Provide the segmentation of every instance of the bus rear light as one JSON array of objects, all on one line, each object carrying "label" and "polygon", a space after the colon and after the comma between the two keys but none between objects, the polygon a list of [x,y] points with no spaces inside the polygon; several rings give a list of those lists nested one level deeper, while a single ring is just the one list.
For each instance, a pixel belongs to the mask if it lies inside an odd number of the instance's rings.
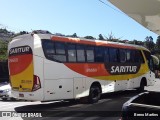
[{"label": "bus rear light", "polygon": [[32,91],[35,91],[41,88],[40,78],[38,76],[34,75],[33,86]]}]

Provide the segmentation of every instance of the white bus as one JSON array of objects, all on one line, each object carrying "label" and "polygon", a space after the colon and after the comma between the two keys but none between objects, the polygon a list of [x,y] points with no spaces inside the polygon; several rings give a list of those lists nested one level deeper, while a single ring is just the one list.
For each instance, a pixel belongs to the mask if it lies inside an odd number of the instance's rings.
[{"label": "white bus", "polygon": [[78,38],[74,38],[61,36],[57,36],[50,34],[25,34],[27,35],[22,35],[15,38],[9,43],[8,49],[9,59],[8,57],[9,65],[10,81],[12,89],[12,94],[19,99],[32,100],[45,101],[56,100],[75,99],[79,99],[84,97],[88,98],[88,101],[92,103],[97,102],[99,99],[101,94],[111,92],[123,90],[137,88],[140,92],[140,90],[144,90],[144,86],[154,85],[155,81],[154,66],[153,60],[149,51],[145,48],[141,46],[110,42],[106,41],[84,39]]}]

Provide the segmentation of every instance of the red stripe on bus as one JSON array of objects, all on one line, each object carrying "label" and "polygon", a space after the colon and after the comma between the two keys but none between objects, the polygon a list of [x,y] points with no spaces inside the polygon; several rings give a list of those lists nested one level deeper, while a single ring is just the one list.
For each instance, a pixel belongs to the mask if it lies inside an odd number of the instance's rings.
[{"label": "red stripe on bus", "polygon": [[107,76],[111,75],[106,71],[104,64],[100,63],[94,64],[96,63],[88,63],[90,64],[86,63],[64,63],[67,67],[74,71],[78,73],[89,77],[103,76]]},{"label": "red stripe on bus", "polygon": [[24,54],[24,55],[10,56],[9,59],[10,75],[15,75],[20,73],[24,71],[31,63],[33,59],[33,55],[31,54]]}]

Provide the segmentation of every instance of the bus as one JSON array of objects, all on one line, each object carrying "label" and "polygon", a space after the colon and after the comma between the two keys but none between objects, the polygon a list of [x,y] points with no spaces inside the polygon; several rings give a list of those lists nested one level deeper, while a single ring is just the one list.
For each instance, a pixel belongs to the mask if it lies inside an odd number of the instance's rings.
[{"label": "bus", "polygon": [[155,81],[154,65],[153,58],[149,50],[141,46],[126,44],[122,43],[105,41],[97,40],[93,40],[81,38],[76,38],[61,36],[57,36],[53,34],[33,34],[27,34],[16,37],[9,43],[8,48],[8,61],[9,67],[10,81],[12,89],[12,93],[16,98],[21,99],[36,101],[48,101],[59,100],[74,99],[87,98],[87,102],[93,103],[97,102],[100,98],[101,94],[135,88],[140,91],[144,91],[144,86],[154,85]]}]

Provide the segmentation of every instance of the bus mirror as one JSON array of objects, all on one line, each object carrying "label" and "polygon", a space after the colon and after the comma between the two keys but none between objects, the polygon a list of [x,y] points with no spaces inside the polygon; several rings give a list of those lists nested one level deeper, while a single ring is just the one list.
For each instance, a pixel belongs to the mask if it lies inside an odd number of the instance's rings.
[{"label": "bus mirror", "polygon": [[151,56],[153,60],[154,65],[160,66],[159,65],[159,61],[158,57],[157,57],[153,55],[151,55]]},{"label": "bus mirror", "polygon": [[158,78],[159,78],[160,65],[159,60],[156,56],[152,55],[151,56],[153,61],[155,73],[155,77]]}]

